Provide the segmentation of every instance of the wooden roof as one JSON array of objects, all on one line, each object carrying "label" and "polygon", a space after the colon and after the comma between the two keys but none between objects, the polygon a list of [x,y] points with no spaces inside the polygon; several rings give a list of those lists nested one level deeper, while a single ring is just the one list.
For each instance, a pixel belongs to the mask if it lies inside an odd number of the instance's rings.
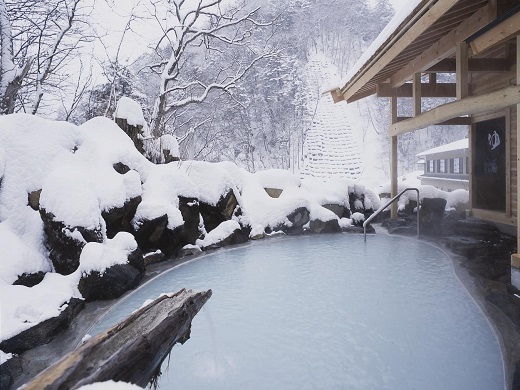
[{"label": "wooden roof", "polygon": [[455,47],[454,42],[464,40],[474,33],[487,25],[496,18],[496,1],[490,0],[422,0],[414,10],[397,28],[375,52],[353,77],[332,94],[336,101],[342,100],[353,101],[374,94],[378,85],[382,83],[390,83],[391,87],[398,87],[411,78],[414,73],[423,72],[431,66],[446,58],[453,56]]}]

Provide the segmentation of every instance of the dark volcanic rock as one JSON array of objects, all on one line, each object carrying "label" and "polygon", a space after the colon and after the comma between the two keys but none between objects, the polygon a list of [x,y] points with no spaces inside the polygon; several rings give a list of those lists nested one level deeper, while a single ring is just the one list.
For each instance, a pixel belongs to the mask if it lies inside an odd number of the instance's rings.
[{"label": "dark volcanic rock", "polygon": [[12,284],[15,285],[22,285],[28,287],[32,287],[40,283],[43,279],[45,275],[45,272],[39,271],[40,272],[32,273],[22,273],[24,274],[18,276],[18,279]]},{"label": "dark volcanic rock", "polygon": [[114,170],[120,174],[124,174],[130,171],[130,169],[126,164],[120,162],[113,164],[113,166]]},{"label": "dark volcanic rock", "polygon": [[221,196],[216,205],[210,205],[200,201],[199,209],[203,219],[206,230],[208,233],[215,228],[221,223],[227,220],[230,220],[234,214],[240,213],[238,202],[233,191],[234,190],[229,190],[227,194]]},{"label": "dark volcanic rock", "polygon": [[28,204],[33,210],[38,211],[39,209],[39,204],[41,192],[43,190],[39,189],[41,190],[33,191],[28,194]]},{"label": "dark volcanic rock", "polygon": [[244,243],[248,241],[250,230],[249,228],[236,228],[230,235],[216,243],[204,247],[205,250],[214,249],[229,245],[234,245]]},{"label": "dark volcanic rock", "polygon": [[192,198],[188,198],[179,196],[179,209],[183,218],[184,222],[183,228],[181,234],[181,238],[182,246],[189,244],[194,244],[199,237],[200,212],[198,199]]},{"label": "dark volcanic rock", "polygon": [[[350,210],[346,209],[344,206],[336,204],[325,204],[321,206],[333,212],[340,218],[346,217],[347,219],[350,215]],[[347,211],[347,217],[345,214]]]},{"label": "dark volcanic rock", "polygon": [[446,199],[436,198],[423,198],[421,203],[420,214],[420,228],[421,234],[427,235],[438,236],[442,235],[442,221],[444,216],[446,203]]},{"label": "dark volcanic rock", "polygon": [[9,339],[0,342],[0,350],[9,353],[15,353],[19,354],[27,350],[49,342],[60,332],[68,328],[72,320],[84,307],[84,301],[76,298],[71,299],[59,316],[48,319],[16,335]]},{"label": "dark volcanic rock", "polygon": [[142,250],[153,250],[159,248],[159,242],[165,230],[168,223],[168,218],[166,214],[151,220],[146,220],[142,221],[138,229],[135,233],[135,238],[138,245]]},{"label": "dark volcanic rock", "polygon": [[83,275],[79,283],[78,288],[81,293],[87,302],[98,300],[106,300],[118,298],[126,292],[138,286],[142,278],[143,274],[133,266],[129,264],[117,264],[106,269],[102,274],[96,270],[87,275]]},{"label": "dark volcanic rock", "polygon": [[73,272],[78,268],[80,255],[83,248],[87,242],[103,242],[103,233],[97,229],[86,229],[82,227],[74,227],[66,226],[63,222],[55,220],[55,216],[51,213],[46,212],[44,209],[40,209],[40,214],[44,224],[44,228],[47,238],[47,244],[50,251],[49,257],[52,261],[55,268],[56,272],[63,274],[69,274]]},{"label": "dark volcanic rock", "polygon": [[500,232],[496,226],[493,223],[481,220],[469,219],[471,220],[460,220],[456,222],[454,229],[456,233],[460,235],[491,239],[500,236]]},{"label": "dark volcanic rock", "polygon": [[301,207],[288,214],[287,218],[290,222],[289,226],[284,224],[273,228],[273,231],[278,231],[280,230],[287,234],[291,235],[295,235],[303,233],[304,227],[310,220],[310,214],[306,207]]},{"label": "dark volcanic rock", "polygon": [[315,233],[330,233],[341,232],[341,227],[340,227],[337,219],[333,219],[328,221],[322,221],[318,219],[314,220],[311,220],[309,226],[311,231]]},{"label": "dark volcanic rock", "polygon": [[114,208],[102,212],[102,216],[106,223],[106,233],[108,238],[113,238],[117,233],[122,231],[129,232],[133,232],[131,222],[142,199],[141,196],[127,200],[122,207]]},{"label": "dark volcanic rock", "polygon": [[159,249],[167,256],[177,256],[186,244],[194,244],[199,237],[199,225],[200,221],[199,204],[196,198],[191,198],[179,197],[179,209],[185,222],[181,225],[172,230],[167,227],[168,223],[168,218],[166,214],[152,220],[146,220],[142,222],[135,234],[135,238],[139,246],[142,250],[151,251]]},{"label": "dark volcanic rock", "polygon": [[9,389],[17,378],[23,373],[22,364],[23,362],[21,357],[17,355],[13,355],[11,359],[8,360],[0,365],[0,389]]}]

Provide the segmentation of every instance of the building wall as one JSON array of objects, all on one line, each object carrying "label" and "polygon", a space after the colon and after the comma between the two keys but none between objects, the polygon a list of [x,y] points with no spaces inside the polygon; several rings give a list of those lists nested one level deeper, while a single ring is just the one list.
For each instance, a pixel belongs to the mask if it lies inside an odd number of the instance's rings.
[{"label": "building wall", "polygon": [[[473,212],[476,216],[497,222],[512,225],[516,225],[517,221],[517,194],[518,190],[517,179],[517,157],[518,153],[517,146],[517,110],[516,106],[512,106],[503,111],[473,116],[473,122],[483,121],[498,116],[502,115],[506,117],[507,147],[508,159],[506,169],[508,171],[507,202],[508,203],[506,212],[501,215],[483,212]],[[501,89],[516,83],[516,67],[513,65],[515,61],[511,61],[511,71],[498,74],[494,73],[475,73],[471,74],[471,83],[470,94],[480,94]],[[496,57],[508,57],[515,56],[514,50],[510,47],[506,46],[502,46],[493,52],[486,53],[485,56]]]}]

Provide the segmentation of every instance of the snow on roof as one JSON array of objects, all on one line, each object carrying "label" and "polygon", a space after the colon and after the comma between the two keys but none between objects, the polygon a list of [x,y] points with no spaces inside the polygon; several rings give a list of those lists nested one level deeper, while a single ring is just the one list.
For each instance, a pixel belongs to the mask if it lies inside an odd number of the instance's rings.
[{"label": "snow on roof", "polygon": [[434,148],[416,154],[416,157],[422,157],[428,155],[458,150],[468,149],[469,147],[468,139],[466,138]]},{"label": "snow on roof", "polygon": [[340,85],[336,88],[341,88],[350,82],[350,81],[377,52],[379,48],[383,46],[388,41],[399,26],[407,19],[423,0],[408,0],[400,3],[400,7],[396,11],[395,15],[381,32],[357,61],[352,68],[350,68],[345,77],[341,80]]}]

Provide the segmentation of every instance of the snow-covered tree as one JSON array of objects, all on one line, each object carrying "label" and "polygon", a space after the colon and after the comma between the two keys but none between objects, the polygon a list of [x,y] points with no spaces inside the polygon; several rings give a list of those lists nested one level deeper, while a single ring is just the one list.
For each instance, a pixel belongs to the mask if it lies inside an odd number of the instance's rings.
[{"label": "snow-covered tree", "polygon": [[[243,2],[228,8],[222,0],[199,0],[195,2],[183,0],[169,0],[166,9],[157,7],[153,8],[153,17],[160,26],[163,33],[154,46],[156,57],[154,62],[147,67],[161,78],[150,120],[150,128],[155,135],[163,134],[166,119],[172,112],[183,108],[193,103],[201,103],[214,91],[231,91],[240,79],[259,61],[274,54],[269,50],[255,52],[249,44],[253,33],[257,28],[271,25],[255,19],[259,9],[248,10]],[[190,58],[198,55],[212,66],[205,66],[205,72],[195,79],[186,78],[184,73],[190,64]],[[241,57],[226,54],[236,49],[241,51]],[[197,52],[192,51],[197,47]],[[215,57],[220,61],[215,61]]]},{"label": "snow-covered tree", "polygon": [[0,0],[0,43],[1,47],[0,76],[0,113],[6,114],[19,111],[35,114],[40,108],[46,92],[51,100],[59,95],[59,91],[70,83],[70,75],[64,67],[77,53],[81,45],[93,38],[87,32],[89,28],[87,21],[92,5],[84,0],[50,0],[46,1],[34,0],[14,1]]}]

